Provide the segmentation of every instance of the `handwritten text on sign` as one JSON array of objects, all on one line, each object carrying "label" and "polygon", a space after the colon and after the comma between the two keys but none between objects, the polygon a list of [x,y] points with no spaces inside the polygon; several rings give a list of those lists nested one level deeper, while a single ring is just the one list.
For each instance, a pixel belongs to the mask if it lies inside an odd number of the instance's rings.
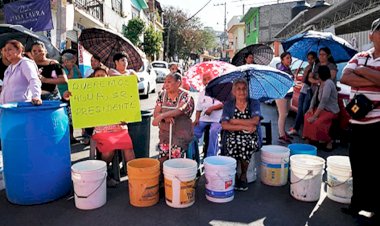
[{"label": "handwritten text on sign", "polygon": [[112,77],[79,79],[69,79],[69,91],[71,92],[70,103],[71,107],[73,124],[74,128],[82,128],[106,125],[117,124],[122,121],[129,122],[136,122],[141,121],[141,115],[137,81],[136,76],[116,76]]}]

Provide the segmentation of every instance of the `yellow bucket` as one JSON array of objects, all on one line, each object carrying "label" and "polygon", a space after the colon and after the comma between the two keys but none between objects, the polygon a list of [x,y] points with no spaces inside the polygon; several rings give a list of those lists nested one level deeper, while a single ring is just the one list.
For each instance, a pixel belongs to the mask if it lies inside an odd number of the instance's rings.
[{"label": "yellow bucket", "polygon": [[156,204],[159,200],[159,185],[160,165],[159,161],[155,159],[147,158],[140,158],[129,161],[127,164],[129,187],[129,191],[130,201],[131,205],[138,207],[148,207]]}]

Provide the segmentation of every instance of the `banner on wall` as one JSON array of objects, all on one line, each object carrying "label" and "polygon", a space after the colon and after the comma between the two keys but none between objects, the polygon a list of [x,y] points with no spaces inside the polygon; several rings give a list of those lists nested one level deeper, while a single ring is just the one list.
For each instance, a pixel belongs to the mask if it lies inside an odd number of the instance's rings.
[{"label": "banner on wall", "polygon": [[70,94],[71,92],[70,102],[73,125],[74,128],[83,128],[116,124],[122,122],[140,122],[141,118],[140,103],[136,76],[116,76],[112,77],[79,79],[70,79],[68,83]]},{"label": "banner on wall", "polygon": [[27,28],[33,31],[44,31],[53,29],[53,23],[52,19],[51,10],[50,0],[18,0],[4,5],[4,10],[5,22],[9,24],[22,25]]}]

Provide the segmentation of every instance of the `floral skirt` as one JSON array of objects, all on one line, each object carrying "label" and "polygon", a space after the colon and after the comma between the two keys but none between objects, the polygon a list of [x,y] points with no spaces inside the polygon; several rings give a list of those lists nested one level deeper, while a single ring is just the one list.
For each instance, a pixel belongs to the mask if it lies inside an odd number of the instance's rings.
[{"label": "floral skirt", "polygon": [[[186,150],[185,150],[180,147],[176,145],[173,145],[171,149],[171,158],[183,158],[185,155]],[[169,144],[158,144],[159,158],[160,158],[164,157],[169,156]]]}]

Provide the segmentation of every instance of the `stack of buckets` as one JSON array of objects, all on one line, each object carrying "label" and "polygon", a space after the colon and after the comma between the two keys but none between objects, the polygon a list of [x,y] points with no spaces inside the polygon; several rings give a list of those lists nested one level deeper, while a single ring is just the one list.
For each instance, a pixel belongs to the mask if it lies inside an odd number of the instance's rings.
[{"label": "stack of buckets", "polygon": [[129,190],[130,204],[137,207],[146,207],[154,205],[159,201],[159,185],[160,167],[160,163],[158,160],[149,158],[140,158],[132,160],[127,163]]},{"label": "stack of buckets", "polygon": [[71,168],[71,174],[74,185],[75,200],[75,204],[78,209],[87,210],[98,208],[102,206],[106,203],[106,189],[107,167],[105,162],[100,160],[87,160],[74,164]]},{"label": "stack of buckets", "polygon": [[212,156],[204,159],[205,174],[206,180],[206,196],[207,200],[218,203],[223,203],[231,201],[234,199],[234,189],[236,169],[237,164],[235,159],[230,157],[222,156]]},{"label": "stack of buckets", "polygon": [[195,190],[196,182],[197,166],[197,162],[193,160],[187,159],[177,158],[179,159],[172,159],[168,160],[163,163],[163,169],[165,185],[165,196],[167,205],[176,208],[185,208],[190,206],[194,204],[195,200]]},{"label": "stack of buckets", "polygon": [[327,194],[328,198],[337,202],[348,204],[351,202],[352,192],[352,175],[349,157],[345,156],[331,156],[327,158]]},{"label": "stack of buckets", "polygon": [[297,143],[288,145],[291,154],[290,161],[290,172],[291,170],[290,179],[291,184],[290,189],[290,194],[296,199],[303,201],[310,201],[310,202],[319,200],[321,188],[322,181],[322,177],[324,172],[325,161],[323,158],[317,157],[317,149],[315,146],[307,144],[295,144]]},{"label": "stack of buckets", "polygon": [[286,184],[288,178],[289,158],[290,152],[289,148],[283,146],[275,145],[267,145],[262,147],[261,160],[261,180],[264,184],[272,186],[282,186]]}]

